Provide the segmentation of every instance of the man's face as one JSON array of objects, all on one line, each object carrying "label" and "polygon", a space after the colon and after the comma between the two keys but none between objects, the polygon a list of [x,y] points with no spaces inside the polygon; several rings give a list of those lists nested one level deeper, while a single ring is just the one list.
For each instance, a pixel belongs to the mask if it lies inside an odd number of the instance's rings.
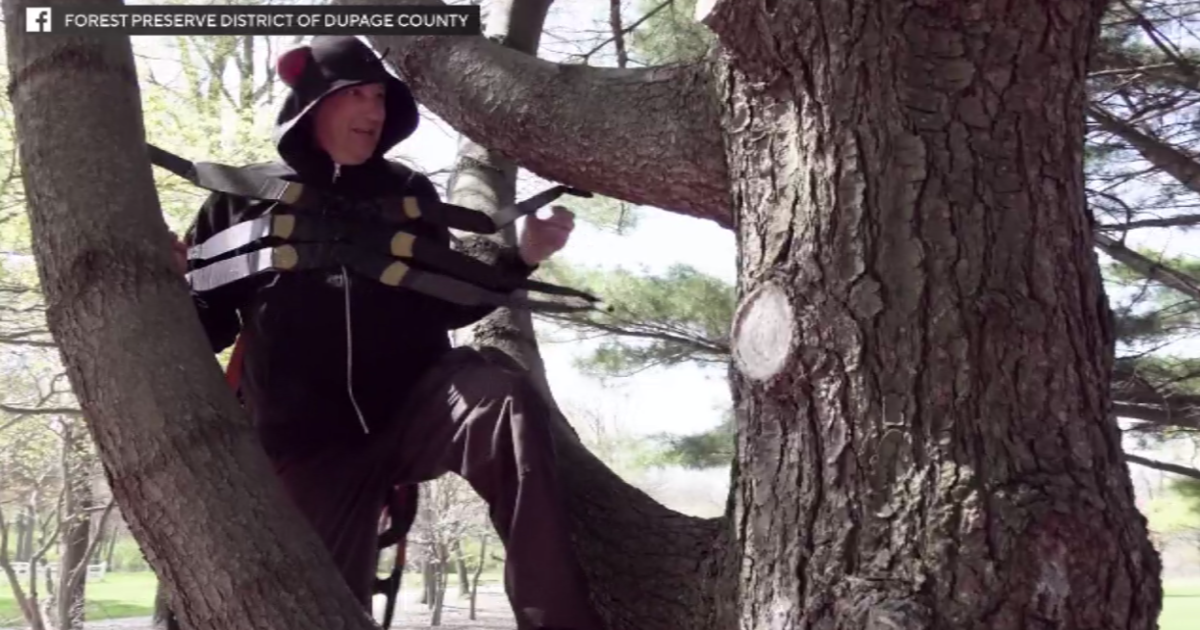
[{"label": "man's face", "polygon": [[380,83],[371,83],[343,89],[324,99],[315,114],[315,133],[318,144],[328,153],[335,163],[343,165],[355,165],[363,163],[372,156],[377,146],[384,124],[386,110],[384,85]]}]

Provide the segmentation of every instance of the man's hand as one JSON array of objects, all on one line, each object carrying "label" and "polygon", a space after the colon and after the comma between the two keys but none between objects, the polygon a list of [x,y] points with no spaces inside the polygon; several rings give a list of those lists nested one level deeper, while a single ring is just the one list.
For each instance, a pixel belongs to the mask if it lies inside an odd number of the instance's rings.
[{"label": "man's hand", "polygon": [[174,232],[170,232],[171,236],[173,240],[172,245],[172,249],[173,261],[177,271],[181,275],[187,275],[187,247]]},{"label": "man's hand", "polygon": [[528,215],[525,219],[524,228],[520,237],[519,251],[522,259],[531,266],[537,265],[552,256],[565,246],[574,227],[574,214],[563,206],[552,206],[552,216],[546,219],[540,219],[535,215]]}]

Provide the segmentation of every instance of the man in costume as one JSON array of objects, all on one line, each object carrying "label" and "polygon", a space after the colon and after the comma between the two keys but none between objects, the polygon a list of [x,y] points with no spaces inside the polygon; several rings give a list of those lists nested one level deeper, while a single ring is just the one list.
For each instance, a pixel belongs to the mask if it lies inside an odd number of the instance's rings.
[{"label": "man in costume", "polygon": [[[353,274],[344,267],[295,273],[265,273],[194,295],[198,313],[215,353],[225,350],[240,334],[244,352],[239,392],[288,495],[320,535],[355,597],[369,607],[375,581],[379,520],[393,486],[434,479],[448,472],[460,474],[488,504],[491,519],[507,550],[506,586],[520,629],[601,630],[570,541],[564,498],[556,474],[548,408],[519,369],[469,348],[451,348],[448,331],[473,324],[492,312],[496,306],[464,306]],[[323,37],[283,55],[277,65],[280,77],[291,89],[278,117],[276,132],[281,177],[352,199],[378,198],[385,194],[437,200],[438,192],[427,178],[382,157],[414,131],[418,122],[417,106],[406,85],[387,71],[377,56],[356,37]],[[563,247],[574,224],[570,213],[558,206],[549,220],[527,216],[519,247],[502,250],[494,266],[511,276],[527,279],[539,263]],[[182,272],[188,269],[184,251],[226,229],[269,212],[274,203],[223,193],[211,194],[177,250]],[[418,220],[406,226],[413,234],[450,246],[446,227]],[[403,207],[383,208],[400,218]]]}]

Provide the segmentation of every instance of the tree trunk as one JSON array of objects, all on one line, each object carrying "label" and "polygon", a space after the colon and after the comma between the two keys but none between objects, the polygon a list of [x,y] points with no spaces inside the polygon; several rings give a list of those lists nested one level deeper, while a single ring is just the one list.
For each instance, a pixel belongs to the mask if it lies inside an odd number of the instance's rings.
[{"label": "tree trunk", "polygon": [[109,544],[109,538],[107,530],[95,530],[95,537],[91,555],[86,561],[90,564],[94,564],[102,562],[102,555]]},{"label": "tree trunk", "polygon": [[447,590],[450,570],[450,556],[446,544],[442,542],[435,542],[434,547],[437,559],[433,582],[432,599],[432,605],[431,626],[440,626],[444,608],[445,595]]},{"label": "tree trunk", "polygon": [[486,553],[488,537],[486,534],[480,537],[480,550],[478,560],[470,586],[469,596],[470,600],[469,607],[469,619],[473,621],[477,618],[477,598],[480,579],[485,563],[487,557]]},{"label": "tree trunk", "polygon": [[740,303],[733,330],[740,466],[735,511],[743,553],[741,626],[758,628],[1155,628],[1160,601],[1157,558],[1134,502],[1117,426],[1108,417],[1112,335],[1084,201],[1082,163],[1086,62],[1104,3],[1087,0],[911,3],[778,2],[769,22],[728,0],[718,0],[706,20],[732,55],[724,79],[726,132],[740,251]]},{"label": "tree trunk", "polygon": [[435,601],[434,593],[435,575],[435,569],[433,561],[427,558],[422,561],[422,592],[419,602],[431,608]]},{"label": "tree trunk", "polygon": [[458,580],[460,597],[465,597],[469,595],[470,591],[470,580],[468,576],[468,568],[462,547],[461,540],[456,540],[454,546],[454,560],[456,568]]},{"label": "tree trunk", "polygon": [[91,549],[91,511],[94,506],[88,474],[90,469],[87,448],[86,434],[79,430],[75,420],[66,420],[63,424],[63,453],[62,462],[65,500],[64,505],[64,519],[60,564],[56,597],[57,613],[56,627],[60,630],[80,630],[83,626],[88,553]]},{"label": "tree trunk", "polygon": [[[157,203],[146,149],[135,67],[128,38],[105,36],[40,36],[23,32],[27,0],[4,0],[11,98],[40,283],[46,295],[47,316],[121,512],[157,574],[167,583],[173,608],[188,629],[342,628],[367,630],[374,625],[351,594],[316,535],[282,493],[245,416],[225,384],[183,283],[171,265],[168,232]],[[120,1],[98,0],[86,4],[92,8],[120,7]]]},{"label": "tree trunk", "polygon": [[28,562],[33,552],[33,535],[35,527],[36,519],[31,506],[26,505],[23,510],[18,516],[16,528],[18,537],[17,546],[15,553],[15,558],[17,562]]},{"label": "tree trunk", "polygon": [[111,569],[113,565],[113,560],[115,553],[115,548],[119,540],[119,533],[115,524],[114,523],[110,532],[105,559],[106,565]]}]

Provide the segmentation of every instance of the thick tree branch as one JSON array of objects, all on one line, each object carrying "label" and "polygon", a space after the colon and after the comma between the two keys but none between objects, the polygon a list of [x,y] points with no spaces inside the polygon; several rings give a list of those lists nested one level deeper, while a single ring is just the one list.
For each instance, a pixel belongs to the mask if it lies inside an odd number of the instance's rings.
[{"label": "thick tree branch", "polygon": [[593,591],[593,599],[606,614],[607,626],[615,630],[657,628],[723,628],[721,615],[735,596],[736,556],[726,551],[732,529],[724,518],[700,519],[673,512],[622,480],[567,432],[565,417],[555,422],[562,464],[560,468],[572,507],[578,543],[577,548],[591,582],[604,587]]},{"label": "thick tree branch", "polygon": [[1130,454],[1126,454],[1125,459],[1130,462],[1138,464],[1149,468],[1172,473],[1198,480],[1200,480],[1200,470],[1184,466],[1153,460]]},{"label": "thick tree branch", "polygon": [[[712,220],[725,227],[731,227],[728,178],[718,115],[718,102],[708,68],[701,65],[635,69],[600,68],[554,64],[479,37],[452,37],[370,36],[376,50],[390,50],[388,59],[424,105],[472,140],[506,156],[538,176],[622,200]],[[397,5],[442,5],[431,0],[398,0]],[[367,0],[336,0],[337,5],[367,5]]]}]

